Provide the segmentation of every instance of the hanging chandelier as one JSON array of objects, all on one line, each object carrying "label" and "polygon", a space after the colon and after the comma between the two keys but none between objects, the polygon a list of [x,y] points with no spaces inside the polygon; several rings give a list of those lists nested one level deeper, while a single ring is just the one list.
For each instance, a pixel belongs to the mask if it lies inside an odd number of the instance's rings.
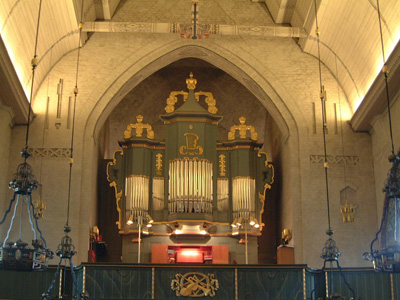
[{"label": "hanging chandelier", "polygon": [[[83,18],[84,0],[82,0],[81,13],[81,20],[78,26],[79,30],[77,58],[76,73],[76,78],[74,92],[73,114],[71,140],[69,170],[69,176],[67,210],[66,223],[64,227],[64,234],[59,245],[57,246],[56,254],[59,258],[59,262],[52,281],[47,291],[42,294],[42,300],[57,299],[88,299],[87,295],[83,293],[79,293],[77,280],[75,272],[75,267],[72,262],[73,256],[77,253],[71,237],[69,235],[71,228],[69,224],[72,180],[72,171],[74,160],[73,154],[74,138],[75,127],[76,107],[78,92],[78,76],[80,56],[81,42],[83,23]],[[67,274],[68,266],[66,266],[69,262],[69,269],[71,273],[72,281],[72,291],[67,291],[67,283],[65,274]],[[59,277],[61,288],[58,295],[53,295],[53,288],[58,277]],[[60,270],[63,269],[64,276],[60,277]]]},{"label": "hanging chandelier", "polygon": [[[3,218],[0,222],[0,227],[7,219],[8,214],[12,211],[12,215],[9,227],[5,238],[3,242],[0,241],[0,267],[9,270],[42,270],[47,268],[49,260],[54,256],[53,252],[47,249],[47,244],[39,227],[38,220],[38,216],[35,212],[35,208],[32,193],[41,186],[33,173],[32,167],[27,163],[27,159],[31,156],[28,149],[29,133],[32,109],[31,106],[33,94],[35,71],[38,64],[37,51],[40,17],[42,0],[40,1],[39,8],[34,56],[31,62],[32,68],[32,77],[28,116],[25,145],[21,152],[23,162],[17,167],[17,171],[13,176],[8,188],[13,190],[13,196],[5,213]],[[23,223],[28,218],[33,235],[31,246],[22,240]],[[15,218],[19,216],[19,229],[18,238],[15,242],[10,240],[10,235],[14,227]],[[26,208],[28,217],[24,216],[24,205]]]},{"label": "hanging chandelier", "polygon": [[[330,280],[326,277],[326,296],[322,299],[346,299],[346,297],[342,297],[340,293],[335,290],[333,275],[333,264],[335,263],[345,284],[351,293],[352,297],[349,299],[355,299],[355,293],[346,279],[342,271],[339,261],[340,252],[333,237],[334,231],[331,226],[330,211],[329,189],[328,178],[328,170],[327,151],[326,138],[327,128],[326,105],[327,98],[326,96],[326,92],[322,83],[321,57],[320,52],[320,30],[318,25],[317,10],[317,5],[316,0],[314,0],[315,10],[316,31],[318,55],[319,71],[320,94],[322,114],[322,131],[323,135],[324,157],[325,186],[326,190],[327,213],[328,225],[328,229],[325,231],[328,237],[322,250],[321,257],[324,261],[324,263],[321,272],[325,272],[329,267],[330,271]],[[314,289],[311,294],[312,299],[316,289]]]},{"label": "hanging chandelier", "polygon": [[[384,185],[383,191],[385,195],[383,211],[380,227],[375,237],[372,241],[370,247],[370,251],[363,254],[364,259],[372,261],[375,270],[381,272],[400,273],[400,225],[399,221],[400,211],[400,150],[396,156],[394,149],[389,93],[388,80],[388,69],[385,56],[380,13],[379,0],[377,0],[377,8],[379,23],[382,50],[383,62],[382,72],[384,76],[385,85],[389,126],[389,131],[391,143],[391,153],[388,159],[392,166],[388,172],[388,176]],[[378,241],[380,237],[380,245],[379,249],[373,248]]]}]

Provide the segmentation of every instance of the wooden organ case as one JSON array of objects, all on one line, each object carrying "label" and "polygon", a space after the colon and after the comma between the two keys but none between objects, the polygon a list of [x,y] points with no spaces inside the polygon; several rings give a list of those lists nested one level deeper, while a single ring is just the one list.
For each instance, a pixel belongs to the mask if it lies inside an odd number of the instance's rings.
[{"label": "wooden organ case", "polygon": [[[167,99],[166,114],[159,115],[166,129],[165,140],[157,140],[150,124],[144,123],[141,115],[136,116],[137,122],[128,125],[124,133],[124,140],[119,142],[122,149],[114,153],[114,160],[107,165],[107,179],[114,188],[119,218],[116,222],[120,233],[123,237],[123,262],[135,262],[138,256],[142,255],[141,262],[168,263],[191,262],[190,252],[194,263],[244,263],[244,244],[248,244],[251,262],[257,263],[257,236],[261,234],[263,213],[265,209],[266,190],[270,188],[274,178],[274,168],[268,161],[267,154],[259,151],[262,146],[258,141],[258,136],[254,127],[246,124],[246,117],[241,117],[238,124],[232,126],[225,141],[217,141],[217,129],[222,117],[218,113],[216,102],[211,92],[195,92],[197,81],[191,73],[186,82],[188,91],[172,91]],[[175,104],[182,98],[184,103],[175,110]],[[198,103],[204,99],[208,106],[207,110]]]}]

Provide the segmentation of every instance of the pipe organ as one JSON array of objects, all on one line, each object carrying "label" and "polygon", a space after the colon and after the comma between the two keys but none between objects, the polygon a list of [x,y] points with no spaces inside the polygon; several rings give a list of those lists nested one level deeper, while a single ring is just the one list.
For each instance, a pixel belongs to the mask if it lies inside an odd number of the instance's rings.
[{"label": "pipe organ", "polygon": [[[122,149],[114,153],[114,160],[107,165],[107,174],[110,185],[114,187],[119,218],[117,224],[121,235],[135,234],[136,230],[135,223],[154,220],[153,226],[148,232],[149,236],[185,234],[192,236],[198,234],[225,236],[232,239],[233,230],[230,225],[238,218],[252,223],[257,222],[260,226],[249,228],[249,234],[255,236],[260,235],[263,226],[262,215],[265,208],[265,192],[273,184],[274,173],[273,166],[268,162],[267,155],[258,151],[263,145],[257,142],[258,134],[253,126],[246,124],[246,117],[239,118],[239,125],[233,123],[226,140],[217,140],[218,125],[222,118],[218,113],[216,102],[211,92],[195,92],[197,81],[192,74],[186,81],[188,91],[172,91],[167,99],[166,113],[159,115],[165,126],[165,140],[157,140],[151,125],[145,123],[143,116],[138,115],[136,123],[128,124],[124,134],[124,139],[119,142]],[[205,100],[208,110],[198,103]],[[184,103],[175,108],[180,99]]]}]

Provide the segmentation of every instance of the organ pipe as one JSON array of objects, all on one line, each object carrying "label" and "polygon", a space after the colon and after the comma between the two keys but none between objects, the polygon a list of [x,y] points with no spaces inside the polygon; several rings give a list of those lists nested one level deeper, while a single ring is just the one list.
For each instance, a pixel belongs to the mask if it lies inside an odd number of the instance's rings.
[{"label": "organ pipe", "polygon": [[126,178],[125,194],[126,198],[127,208],[135,217],[139,216],[146,216],[148,211],[149,195],[149,177],[144,175],[131,175]]},{"label": "organ pipe", "polygon": [[248,219],[255,214],[255,179],[250,177],[237,177],[232,179],[232,203],[233,215],[235,219],[241,217],[245,219]]},{"label": "organ pipe", "polygon": [[196,159],[177,159],[170,161],[169,166],[169,207],[170,213],[182,212],[197,213],[212,213],[212,203],[213,197],[212,193],[213,163],[205,159]]}]

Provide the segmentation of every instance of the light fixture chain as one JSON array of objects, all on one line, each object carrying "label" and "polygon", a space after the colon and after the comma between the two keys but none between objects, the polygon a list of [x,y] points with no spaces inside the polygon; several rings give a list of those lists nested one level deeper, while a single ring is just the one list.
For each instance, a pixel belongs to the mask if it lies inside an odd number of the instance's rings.
[{"label": "light fixture chain", "polygon": [[[34,56],[31,62],[32,64],[32,75],[31,90],[29,103],[28,110],[28,114],[27,127],[26,136],[25,147],[24,151],[27,152],[28,150],[29,133],[30,125],[30,120],[32,108],[32,105],[34,86],[35,70],[37,66],[37,53],[38,43],[39,29],[41,12],[42,0],[40,0],[39,3],[39,9],[37,22],[37,26],[35,43]],[[25,155],[24,158],[25,162],[29,156]]]},{"label": "light fixture chain", "polygon": [[[337,90],[339,109],[340,129],[341,135],[342,147],[343,163],[344,175],[344,179],[345,189],[347,186],[347,174],[346,170],[345,151],[344,141],[343,126],[342,112],[341,101],[339,85],[338,71],[337,62],[337,57],[335,54],[335,66],[336,72],[337,86]],[[347,189],[346,191],[346,204],[347,202]]]},{"label": "light fixture chain", "polygon": [[322,129],[323,133],[324,155],[324,164],[325,174],[326,196],[327,203],[328,225],[329,231],[331,231],[330,208],[329,194],[328,175],[327,149],[326,146],[326,120],[325,93],[324,88],[322,84],[322,69],[321,65],[320,42],[320,33],[318,25],[317,9],[317,5],[316,0],[314,0],[315,15],[316,27],[317,47],[318,51],[318,57],[320,88],[320,95],[322,111]]},{"label": "light fixture chain", "polygon": [[391,150],[393,157],[394,155],[394,144],[393,139],[392,124],[390,106],[389,90],[388,85],[388,77],[387,73],[388,71],[386,64],[386,60],[385,56],[384,47],[383,36],[381,22],[381,16],[380,11],[379,0],[377,0],[377,8],[379,23],[380,35],[382,51],[383,61],[383,65],[382,72],[384,73],[386,92],[386,96],[388,112],[389,126],[390,135],[391,143]]},{"label": "light fixture chain", "polygon": [[83,16],[84,0],[82,1],[81,12],[81,19],[79,25],[78,49],[76,69],[76,79],[74,93],[73,115],[72,126],[71,140],[70,155],[70,160],[69,181],[68,194],[67,217],[66,226],[68,227],[69,226],[70,204],[71,193],[72,171],[73,162],[74,162],[73,158],[74,136],[75,131],[76,111],[76,107],[78,91],[78,82],[79,66],[80,58],[81,40],[83,25]]}]

